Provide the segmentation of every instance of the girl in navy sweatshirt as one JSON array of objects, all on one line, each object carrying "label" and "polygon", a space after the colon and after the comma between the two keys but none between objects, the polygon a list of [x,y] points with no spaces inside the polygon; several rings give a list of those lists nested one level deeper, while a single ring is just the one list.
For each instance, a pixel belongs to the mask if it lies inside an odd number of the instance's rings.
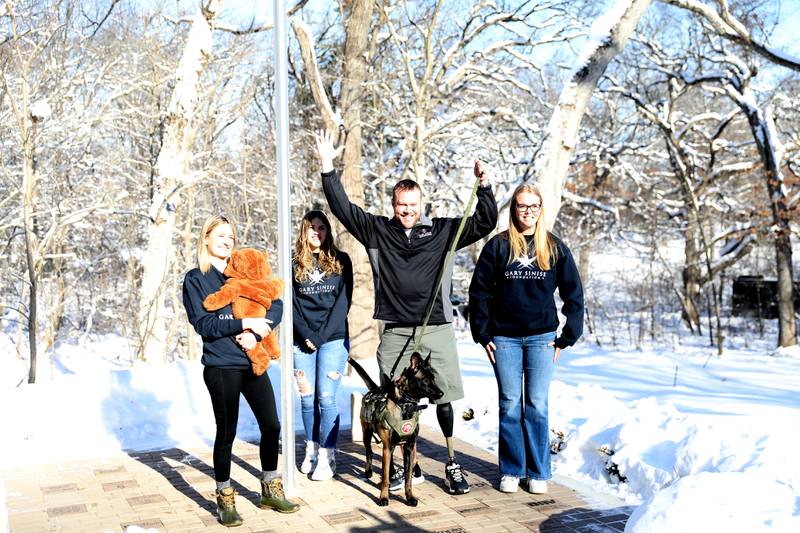
[{"label": "girl in navy sweatshirt", "polygon": [[348,354],[348,328],[347,317],[352,296],[353,284],[352,265],[349,256],[335,247],[328,218],[320,210],[310,210],[303,218],[298,232],[293,259],[293,311],[295,376],[300,396],[302,419],[306,436],[306,454],[299,470],[304,473],[311,473],[311,480],[326,480],[333,477],[335,470],[335,448],[338,435],[339,415],[336,395]]},{"label": "girl in navy sweatshirt", "polygon": [[[500,491],[516,492],[521,480],[529,491],[537,494],[546,493],[551,473],[547,400],[550,380],[561,350],[574,344],[582,334],[583,314],[583,290],[577,269],[568,247],[546,229],[542,196],[535,186],[524,184],[515,189],[509,210],[509,229],[493,237],[484,247],[477,262],[469,289],[469,317],[473,339],[483,346],[494,369],[498,385],[499,409],[499,447]],[[557,332],[559,324],[554,297],[556,288],[563,302],[561,310],[567,320],[559,336]]]},{"label": "girl in navy sweatshirt", "polygon": [[230,305],[212,312],[206,311],[203,306],[204,299],[221,288],[227,278],[223,273],[236,242],[234,228],[226,217],[212,215],[204,223],[198,241],[197,255],[198,267],[189,271],[185,277],[183,287],[183,301],[189,321],[203,340],[203,353],[201,361],[204,366],[203,377],[209,392],[217,426],[213,456],[219,522],[228,527],[240,525],[242,520],[235,507],[235,493],[230,480],[232,446],[236,434],[240,394],[244,396],[251,408],[261,431],[260,450],[262,497],[259,506],[287,513],[298,511],[300,506],[285,499],[280,473],[277,469],[280,426],[273,389],[267,373],[256,376],[244,350],[252,349],[258,341],[280,322],[283,307],[281,300],[274,300],[265,318],[234,319]]}]

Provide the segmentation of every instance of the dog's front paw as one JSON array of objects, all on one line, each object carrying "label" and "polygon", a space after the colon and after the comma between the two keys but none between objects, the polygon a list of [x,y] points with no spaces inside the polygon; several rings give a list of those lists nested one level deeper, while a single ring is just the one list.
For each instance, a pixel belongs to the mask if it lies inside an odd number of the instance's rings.
[{"label": "dog's front paw", "polygon": [[418,499],[417,499],[413,497],[407,497],[406,502],[407,505],[412,507],[416,507],[418,504]]},{"label": "dog's front paw", "polygon": [[380,498],[378,502],[378,505],[383,507],[388,506],[389,502],[388,498]]}]

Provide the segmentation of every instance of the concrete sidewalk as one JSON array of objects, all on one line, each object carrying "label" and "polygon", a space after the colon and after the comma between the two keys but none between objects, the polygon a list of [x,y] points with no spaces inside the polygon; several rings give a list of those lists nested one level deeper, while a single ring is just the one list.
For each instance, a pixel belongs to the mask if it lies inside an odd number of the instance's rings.
[{"label": "concrete sidewalk", "polygon": [[[380,447],[373,465],[377,471],[369,481],[363,477],[364,457],[362,444],[351,444],[349,432],[342,432],[339,441],[345,443],[337,455],[337,475],[332,481],[316,482],[297,472],[299,512],[288,515],[259,509],[259,462],[257,445],[236,441],[232,477],[238,493],[237,506],[245,525],[230,530],[237,532],[408,531],[493,533],[502,531],[567,532],[621,532],[632,509],[623,505],[598,505],[569,488],[551,482],[547,495],[532,495],[520,489],[516,494],[503,494],[496,489],[498,478],[495,456],[459,440],[455,448],[472,490],[468,495],[450,496],[444,487],[444,440],[438,429],[423,427],[417,447],[426,482],[414,488],[420,502],[417,508],[405,506],[403,493],[392,494],[388,508],[377,506]],[[166,450],[106,459],[5,470],[0,473],[5,487],[9,526],[11,532],[119,532],[130,526],[169,532],[229,531],[216,522],[211,449],[201,450]],[[299,464],[305,448],[300,436],[295,453]]]}]

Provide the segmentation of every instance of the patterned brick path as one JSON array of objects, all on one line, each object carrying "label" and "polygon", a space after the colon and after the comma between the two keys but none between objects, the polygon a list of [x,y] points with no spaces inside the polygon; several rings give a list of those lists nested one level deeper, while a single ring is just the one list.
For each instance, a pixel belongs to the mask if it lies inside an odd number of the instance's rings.
[{"label": "patterned brick path", "polygon": [[[363,445],[349,443],[349,434],[342,434],[339,440],[346,443],[337,455],[337,474],[333,481],[314,482],[297,472],[297,495],[293,499],[301,504],[301,511],[288,515],[259,509],[259,465],[257,445],[236,441],[232,477],[238,493],[237,506],[245,522],[233,532],[299,532],[346,531],[355,533],[380,531],[471,532],[491,533],[508,531],[561,532],[621,532],[632,509],[622,506],[602,509],[592,508],[577,492],[552,482],[547,495],[532,495],[522,490],[514,494],[500,493],[496,488],[498,477],[495,456],[460,441],[455,449],[473,490],[468,495],[450,496],[444,488],[444,441],[438,429],[423,427],[418,446],[421,464],[427,481],[414,489],[420,501],[418,508],[406,507],[403,494],[391,496],[389,507],[378,507],[379,454],[373,465],[378,471],[370,481],[362,476],[364,462]],[[130,525],[166,532],[228,531],[216,522],[210,450],[189,450],[173,449],[102,460],[94,460],[3,471],[9,527],[12,532],[120,532]],[[299,438],[296,453],[299,462],[303,448]]]}]

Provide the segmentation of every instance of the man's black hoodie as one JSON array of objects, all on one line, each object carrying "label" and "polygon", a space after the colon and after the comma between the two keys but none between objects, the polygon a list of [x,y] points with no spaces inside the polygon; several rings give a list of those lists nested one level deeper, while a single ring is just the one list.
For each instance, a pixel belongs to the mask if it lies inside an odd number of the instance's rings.
[{"label": "man's black hoodie", "polygon": [[[408,235],[398,220],[365,212],[362,208],[350,202],[337,174],[333,171],[322,174],[323,189],[332,212],[355,238],[366,247],[372,269],[375,297],[374,318],[408,326],[421,325],[449,248],[460,224],[461,218],[421,218]],[[495,227],[497,220],[497,207],[491,187],[478,187],[476,212],[468,218],[456,249],[465,247],[488,235]],[[452,322],[453,312],[449,297],[451,291],[452,265],[451,270],[445,274],[441,288],[437,293],[429,324],[438,325]]]}]

